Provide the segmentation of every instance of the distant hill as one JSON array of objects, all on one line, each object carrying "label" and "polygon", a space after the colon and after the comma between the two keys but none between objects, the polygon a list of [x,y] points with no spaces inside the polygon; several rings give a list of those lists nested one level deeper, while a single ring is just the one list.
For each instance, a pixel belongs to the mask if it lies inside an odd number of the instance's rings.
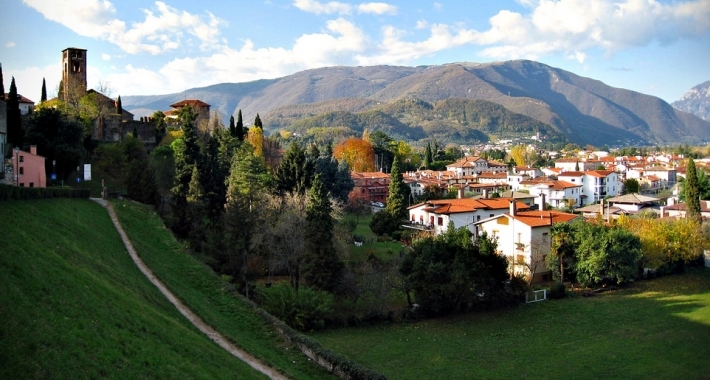
[{"label": "distant hill", "polygon": [[682,96],[680,100],[673,102],[672,106],[679,110],[692,114],[706,121],[710,121],[710,81],[707,81],[692,88],[692,89]]},{"label": "distant hill", "polygon": [[[710,122],[676,109],[659,98],[628,90],[610,87],[601,82],[533,61],[518,60],[483,64],[460,63],[432,66],[405,67],[395,66],[346,67],[340,66],[307,70],[277,79],[234,84],[229,83],[189,90],[184,93],[158,96],[122,97],[123,105],[128,110],[141,108],[168,109],[169,104],[185,98],[198,98],[210,104],[223,115],[235,114],[240,108],[247,123],[253,119],[257,112],[273,126],[286,127],[285,122],[336,112],[362,113],[372,111],[381,106],[380,112],[392,118],[391,131],[409,132],[410,138],[422,135],[410,128],[421,128],[426,138],[435,129],[437,134],[447,134],[448,123],[427,131],[424,125],[411,124],[412,115],[402,113],[399,117],[389,113],[387,106],[405,100],[423,101],[433,106],[444,100],[483,100],[501,105],[513,113],[523,115],[542,123],[537,129],[554,131],[579,144],[608,145],[698,143],[710,141]],[[504,137],[510,132],[517,133],[528,127],[513,127],[513,130],[481,131],[488,135]],[[334,115],[322,115],[326,120]],[[289,124],[291,129],[300,127]],[[452,129],[453,134],[462,132]]]}]

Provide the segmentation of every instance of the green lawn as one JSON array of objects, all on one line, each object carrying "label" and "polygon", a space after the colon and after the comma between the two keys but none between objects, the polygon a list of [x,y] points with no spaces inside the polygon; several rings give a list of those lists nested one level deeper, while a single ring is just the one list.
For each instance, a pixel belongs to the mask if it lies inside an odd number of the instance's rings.
[{"label": "green lawn", "polygon": [[55,199],[51,200],[0,202],[0,230],[4,233],[0,254],[0,379],[54,378],[58,379],[97,378],[129,379],[146,378],[265,378],[258,373],[217,346],[193,327],[158,291],[139,271],[129,257],[105,209],[89,200]]},{"label": "green lawn", "polygon": [[[104,208],[89,200],[51,199],[52,200],[0,202],[0,230],[4,232],[0,254],[0,379],[51,378],[114,378],[118,379],[159,378],[173,379],[264,378],[261,374],[224,351],[190,324],[141,273],[131,260]],[[277,338],[260,318],[226,292],[224,283],[207,268],[185,253],[149,208],[129,202],[118,202],[114,204],[138,253],[171,290],[207,322],[239,345],[295,379],[330,378],[328,374]]]},{"label": "green lawn", "polygon": [[[402,242],[389,240],[384,242],[378,240],[377,235],[372,232],[369,225],[373,215],[359,216],[358,223],[353,233],[354,236],[360,236],[365,238],[362,247],[357,247],[351,244],[350,253],[351,255],[350,260],[356,262],[361,261],[365,261],[370,254],[374,254],[378,258],[383,261],[388,261],[397,256],[403,248]],[[346,218],[355,220],[355,216],[347,214]]]},{"label": "green lawn", "polygon": [[467,314],[454,317],[408,323],[327,331],[313,334],[322,344],[386,375],[388,379],[600,379],[607,378],[630,379],[695,379],[710,378],[710,365],[707,358],[710,351],[710,269],[698,269],[686,274],[635,283],[632,288],[587,298],[579,297],[530,304],[507,310]]},{"label": "green lawn", "polygon": [[187,254],[162,223],[151,207],[133,202],[116,200],[112,202],[122,225],[138,253],[146,264],[161,281],[192,310],[206,322],[245,350],[292,377],[298,379],[330,379],[334,378],[323,369],[310,361],[296,349],[284,343],[263,320],[264,319],[227,291],[227,284],[210,269],[198,260]]}]

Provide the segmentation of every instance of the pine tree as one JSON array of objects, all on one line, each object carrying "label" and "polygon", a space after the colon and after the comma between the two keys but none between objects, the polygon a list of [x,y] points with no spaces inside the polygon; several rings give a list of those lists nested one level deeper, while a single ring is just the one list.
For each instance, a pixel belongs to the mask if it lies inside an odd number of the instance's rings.
[{"label": "pine tree", "polygon": [[172,228],[174,232],[180,236],[185,237],[189,231],[188,209],[187,198],[190,182],[193,170],[200,161],[200,154],[194,122],[197,116],[190,107],[186,106],[179,111],[178,115],[183,133],[183,138],[174,142],[175,169],[176,177],[175,185],[172,190],[173,196],[173,219]]},{"label": "pine tree", "polygon": [[240,108],[238,111],[237,123],[236,121],[235,130],[236,134],[235,135],[238,139],[239,141],[243,141],[245,138],[247,130],[246,132],[243,125],[242,113]]},{"label": "pine tree", "polygon": [[275,170],[276,190],[278,194],[293,193],[305,194],[311,186],[311,181],[315,170],[313,161],[309,160],[300,144],[294,141],[290,145],[285,155]]},{"label": "pine tree", "polygon": [[159,144],[167,133],[167,124],[165,120],[165,115],[162,111],[158,110],[152,116],[150,120],[155,126],[155,141],[156,145]]},{"label": "pine tree", "polygon": [[8,142],[12,144],[12,146],[22,148],[24,143],[24,138],[25,132],[22,126],[18,95],[14,77],[12,77],[11,83],[7,99],[7,136]]},{"label": "pine tree", "polygon": [[237,132],[236,132],[234,116],[232,115],[230,115],[229,126],[229,131],[231,135],[232,136],[236,137],[237,136]]},{"label": "pine tree", "polygon": [[700,195],[696,167],[693,159],[691,158],[688,163],[686,174],[685,185],[686,216],[689,219],[700,221],[701,219]]},{"label": "pine tree", "polygon": [[118,115],[122,115],[122,105],[121,96],[119,95],[117,100],[116,103],[116,112]]},{"label": "pine tree", "polygon": [[41,93],[41,96],[40,103],[46,102],[47,100],[47,94],[45,78],[43,78]]},{"label": "pine tree", "polygon": [[0,100],[5,101],[5,93],[3,76],[2,71],[2,66],[0,63]]},{"label": "pine tree", "polygon": [[309,202],[306,213],[305,239],[306,243],[306,255],[304,277],[307,285],[322,290],[333,292],[336,288],[344,265],[338,256],[333,243],[334,235],[333,231],[335,222],[331,214],[332,208],[326,189],[319,175],[316,175],[309,193]]},{"label": "pine tree", "polygon": [[402,173],[400,172],[399,159],[395,156],[392,166],[392,170],[390,174],[389,193],[387,201],[386,209],[392,217],[399,220],[407,217],[407,198],[409,194],[407,187],[404,182]]},{"label": "pine tree", "polygon": [[334,188],[332,192],[334,197],[338,199],[345,204],[348,202],[349,194],[353,190],[354,186],[354,182],[352,178],[349,166],[346,160],[342,159],[338,164],[337,173],[336,171]]}]

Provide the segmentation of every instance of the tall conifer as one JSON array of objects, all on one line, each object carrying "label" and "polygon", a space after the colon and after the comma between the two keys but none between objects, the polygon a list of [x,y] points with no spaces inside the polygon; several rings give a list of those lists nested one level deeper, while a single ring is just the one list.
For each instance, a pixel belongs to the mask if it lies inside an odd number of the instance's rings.
[{"label": "tall conifer", "polygon": [[244,128],[241,109],[238,112],[237,121],[235,127],[235,133],[236,131],[235,137],[237,137],[239,141],[243,141],[246,135],[246,132]]},{"label": "tall conifer", "polygon": [[408,191],[404,182],[402,173],[400,172],[399,159],[395,156],[392,165],[392,170],[390,174],[389,193],[387,201],[386,209],[393,218],[398,219],[407,218],[407,201]]},{"label": "tall conifer", "polygon": [[7,99],[7,138],[9,143],[14,147],[23,147],[25,133],[22,126],[18,95],[14,77],[12,77],[11,83]]},{"label": "tall conifer", "polygon": [[700,193],[696,169],[694,161],[691,157],[689,160],[686,173],[685,188],[686,216],[687,218],[699,221],[701,220]]},{"label": "tall conifer", "polygon": [[229,126],[229,132],[231,136],[235,137],[237,136],[237,132],[236,132],[234,116],[232,115],[230,115]]},{"label": "tall conifer", "polygon": [[338,256],[333,242],[335,222],[331,214],[332,208],[327,191],[318,173],[314,179],[309,194],[309,202],[306,213],[305,239],[306,245],[306,256],[304,276],[307,285],[322,290],[333,292],[335,290],[344,265]]},{"label": "tall conifer", "polygon": [[47,101],[47,97],[46,82],[44,77],[43,79],[41,91],[41,94],[40,103]]},{"label": "tall conifer", "polygon": [[2,70],[2,66],[0,63],[0,100],[5,100],[4,96],[5,96],[4,82],[3,77]]}]

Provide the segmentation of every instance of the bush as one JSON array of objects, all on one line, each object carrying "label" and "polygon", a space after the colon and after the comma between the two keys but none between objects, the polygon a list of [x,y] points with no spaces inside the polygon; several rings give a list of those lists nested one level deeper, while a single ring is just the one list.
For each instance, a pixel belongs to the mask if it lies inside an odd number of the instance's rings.
[{"label": "bush", "polygon": [[566,297],[567,293],[566,292],[566,287],[563,283],[559,282],[555,282],[550,288],[549,293],[549,297],[552,299],[560,299]]},{"label": "bush", "polygon": [[263,308],[269,313],[277,317],[288,325],[297,330],[304,331],[310,331],[320,329],[324,327],[326,318],[332,313],[333,307],[333,295],[327,292],[305,287],[301,287],[297,293],[289,284],[275,284],[273,287],[263,290],[261,296],[261,303]]},{"label": "bush", "polygon": [[386,210],[383,210],[374,214],[369,225],[370,229],[377,235],[382,235],[386,234],[391,235],[393,232],[398,230],[400,225],[398,218],[394,217]]}]

